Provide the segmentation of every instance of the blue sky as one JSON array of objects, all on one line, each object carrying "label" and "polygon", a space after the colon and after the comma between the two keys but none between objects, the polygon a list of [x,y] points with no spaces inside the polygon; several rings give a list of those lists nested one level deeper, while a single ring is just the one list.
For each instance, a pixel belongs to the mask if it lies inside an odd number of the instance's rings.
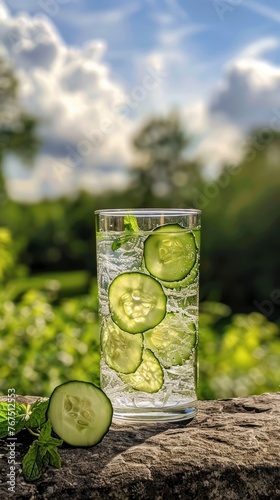
[{"label": "blue sky", "polygon": [[[17,159],[9,158],[6,169],[11,178],[11,191],[31,198],[71,191],[76,185],[91,186],[92,190],[101,190],[111,182],[120,187],[125,184],[125,172],[132,160],[129,146],[131,135],[143,120],[152,115],[166,113],[175,107],[180,110],[184,124],[197,135],[197,153],[209,171],[215,171],[221,162],[238,159],[241,153],[242,134],[255,126],[267,126],[280,102],[280,60],[279,43],[280,7],[276,0],[123,0],[119,1],[73,0],[0,0],[0,23],[6,34],[3,38],[7,51],[6,56],[11,61],[22,84],[22,104],[43,119],[41,135],[45,141],[37,167],[32,175],[23,171]],[[94,151],[94,162],[90,155],[82,154],[82,162],[76,161],[74,150],[81,149],[79,141],[84,141],[85,129],[100,127],[101,119],[109,119],[116,103],[126,103],[127,112],[124,120],[112,118],[118,124]],[[145,91],[143,99],[138,102],[134,96],[143,90],[143,81],[152,68],[168,76],[161,78],[154,91]],[[12,46],[6,43],[16,29],[22,41]],[[62,176],[52,171],[60,171],[57,162],[65,168]],[[58,176],[63,177],[63,182],[58,182]]]},{"label": "blue sky", "polygon": [[[112,62],[115,71],[120,73],[125,78],[129,78],[129,65],[127,59],[131,53],[141,53],[158,47],[158,38],[161,31],[165,29],[176,30],[190,26],[197,27],[198,31],[191,35],[192,40],[191,47],[201,62],[213,62],[215,67],[233,56],[236,52],[256,39],[279,35],[280,13],[280,6],[278,0],[196,0],[123,0],[118,2],[106,0],[100,1],[92,0],[53,0],[56,6],[48,5],[48,0],[41,0],[41,4],[33,0],[9,0],[8,4],[12,13],[26,11],[33,15],[40,13],[53,13],[50,17],[58,29],[67,44],[74,45],[81,45],[94,38],[104,39],[108,45],[107,59]],[[189,35],[184,35],[180,40],[180,46],[186,50],[190,50]],[[279,55],[275,54],[270,57],[279,61]],[[119,64],[122,59],[124,68],[123,72]]]}]

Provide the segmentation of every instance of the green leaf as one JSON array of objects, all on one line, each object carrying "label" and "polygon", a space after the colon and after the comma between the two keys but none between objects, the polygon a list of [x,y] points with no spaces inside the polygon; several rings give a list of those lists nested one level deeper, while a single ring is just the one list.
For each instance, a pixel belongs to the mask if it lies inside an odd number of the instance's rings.
[{"label": "green leaf", "polygon": [[12,436],[18,433],[24,426],[26,422],[26,406],[22,404],[14,402],[0,402],[0,438],[8,436]]},{"label": "green leaf", "polygon": [[118,249],[130,240],[133,237],[130,235],[126,235],[128,236],[123,236],[118,238],[113,242],[111,247],[113,251],[116,251]]},{"label": "green leaf", "polygon": [[61,466],[61,458],[59,454],[57,449],[54,447],[48,447],[49,464],[53,466],[53,467],[60,468]]},{"label": "green leaf", "polygon": [[[49,465],[50,461],[50,457],[48,449],[46,447],[46,454],[44,455],[42,460],[44,469]],[[42,446],[41,447],[42,449]]]},{"label": "green leaf", "polygon": [[130,234],[128,234],[124,236],[118,238],[113,242],[111,247],[113,251],[115,251],[129,241],[135,239],[136,242],[138,238],[135,238],[135,234],[133,237],[133,233],[138,231],[139,230],[137,220],[135,216],[130,215],[126,215],[124,218],[124,225],[125,231]]},{"label": "green leaf", "polygon": [[39,443],[43,443],[47,444],[50,438],[51,438],[52,426],[51,428],[51,423],[49,420],[42,426],[38,440]]},{"label": "green leaf", "polygon": [[135,216],[130,215],[126,215],[124,218],[124,224],[125,230],[131,231],[132,232],[136,232],[139,230],[137,220]]},{"label": "green leaf", "polygon": [[47,451],[48,451],[46,447],[44,451],[38,444],[37,440],[32,443],[32,444],[23,459],[22,466],[22,470],[24,477],[27,481],[31,481],[39,479],[44,469],[43,459]]},{"label": "green leaf", "polygon": [[28,427],[33,428],[40,428],[46,421],[46,412],[48,405],[48,401],[37,400],[31,407],[31,412],[32,412],[29,418],[27,423]]},{"label": "green leaf", "polygon": [[51,436],[52,428],[51,423],[49,420],[42,426],[38,440],[38,444],[40,445],[57,446],[61,446],[63,442],[63,440],[55,438]]},{"label": "green leaf", "polygon": [[23,475],[27,481],[32,481],[40,478],[44,470],[49,464],[57,468],[61,467],[61,459],[56,447],[61,445],[64,442],[51,436],[52,429],[50,421],[47,421],[42,427],[39,438],[33,442],[23,460],[22,465]]},{"label": "green leaf", "polygon": [[51,446],[56,446],[54,447],[61,446],[63,444],[63,440],[51,437],[50,437],[46,443],[45,442],[43,443]]}]

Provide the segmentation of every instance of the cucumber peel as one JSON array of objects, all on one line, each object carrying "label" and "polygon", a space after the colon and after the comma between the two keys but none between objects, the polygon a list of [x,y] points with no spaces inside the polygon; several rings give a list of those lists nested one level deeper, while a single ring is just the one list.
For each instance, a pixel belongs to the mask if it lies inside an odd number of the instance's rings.
[{"label": "cucumber peel", "polygon": [[198,276],[198,263],[197,260],[195,264],[189,273],[183,280],[170,282],[165,281],[161,281],[162,285],[167,288],[184,288],[190,285],[195,281]]}]

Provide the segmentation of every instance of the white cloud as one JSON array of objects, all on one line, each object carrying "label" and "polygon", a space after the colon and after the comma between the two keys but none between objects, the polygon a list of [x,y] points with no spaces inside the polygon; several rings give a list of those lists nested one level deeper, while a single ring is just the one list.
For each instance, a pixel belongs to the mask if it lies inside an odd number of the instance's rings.
[{"label": "white cloud", "polygon": [[189,126],[190,131],[194,131],[199,138],[196,145],[195,153],[203,162],[207,166],[214,170],[224,162],[234,163],[240,160],[244,152],[244,139],[247,133],[254,128],[261,127],[270,128],[275,109],[280,109],[280,66],[267,61],[263,57],[267,51],[275,49],[279,45],[279,41],[273,38],[259,39],[244,49],[225,67],[222,81],[212,89],[211,95],[207,99],[195,101],[192,105],[185,107],[185,119]]},{"label": "white cloud", "polygon": [[32,168],[23,170],[22,165],[19,160],[11,155],[8,156],[5,166],[5,171],[10,173],[7,179],[7,186],[9,194],[12,195],[15,200],[33,203],[41,200],[42,197],[51,199],[63,195],[70,196],[75,194],[77,190],[77,185],[80,189],[97,194],[101,193],[105,188],[115,190],[121,190],[127,187],[128,182],[128,178],[125,170],[121,168],[114,169],[100,168],[93,169],[89,167],[84,168],[77,173],[77,170],[71,161],[64,160],[62,164],[59,159],[41,153],[36,160],[36,168],[33,170]]},{"label": "white cloud", "polygon": [[2,21],[6,19],[8,19],[9,15],[9,12],[7,6],[0,0],[0,20]]},{"label": "white cloud", "polygon": [[213,97],[210,107],[210,112],[214,115],[220,115],[240,127],[246,132],[251,128],[268,124],[274,107],[280,107],[280,67],[259,59],[248,58],[234,61],[227,70],[223,84],[221,88]]},{"label": "white cloud", "polygon": [[[103,61],[103,55],[106,49],[104,42],[96,40],[81,48],[69,47],[65,45],[50,19],[41,16],[32,18],[24,13],[14,17],[0,3],[0,29],[1,57],[7,60],[13,66],[19,82],[19,96],[21,104],[28,112],[37,117],[39,122],[38,133],[43,145],[37,159],[35,169],[26,180],[18,181],[14,178],[11,158],[9,162],[9,188],[17,196],[30,196],[29,189],[33,192],[33,197],[55,193],[72,191],[72,184],[77,188],[83,182],[81,170],[96,172],[99,187],[108,188],[109,176],[102,176],[97,171],[103,167],[125,165],[129,162],[130,155],[128,138],[131,132],[130,119],[120,115],[116,107],[119,103],[127,101],[122,87],[112,79],[109,68]],[[65,165],[72,162],[73,172],[64,180],[69,186],[58,184],[53,171],[56,160]]]},{"label": "white cloud", "polygon": [[[42,143],[42,148],[36,162],[36,168],[26,175],[15,160],[10,158],[6,165],[9,175],[9,190],[17,197],[35,201],[42,195],[55,196],[61,193],[71,193],[79,187],[87,188],[95,192],[112,187],[118,189],[127,182],[125,166],[131,163],[130,138],[138,124],[135,119],[168,112],[172,108],[179,108],[190,133],[197,136],[191,153],[200,157],[205,165],[214,169],[223,162],[237,162],[242,153],[241,145],[244,135],[251,127],[268,125],[274,108],[280,109],[280,67],[265,58],[267,52],[279,47],[279,40],[272,37],[257,40],[246,47],[225,67],[222,80],[218,86],[214,81],[209,60],[205,64],[197,56],[195,49],[188,37],[203,28],[192,24],[186,16],[178,21],[176,30],[175,9],[180,4],[165,1],[165,9],[158,21],[156,37],[157,46],[137,54],[134,46],[128,47],[135,87],[126,88],[127,82],[115,78],[110,68],[104,61],[107,48],[102,40],[93,40],[82,48],[66,46],[50,19],[42,17],[32,18],[24,13],[14,18],[0,0],[0,57],[5,57],[14,67],[20,83],[20,99],[23,106],[40,120],[39,133]],[[148,65],[156,68],[159,75],[153,90],[142,89]],[[132,14],[139,4],[133,3],[122,11],[122,20]],[[105,21],[109,26],[116,13],[114,9],[109,12]],[[152,15],[161,15],[157,3]],[[125,112],[121,114],[116,105],[121,103]],[[133,101],[129,107],[128,100]]]}]

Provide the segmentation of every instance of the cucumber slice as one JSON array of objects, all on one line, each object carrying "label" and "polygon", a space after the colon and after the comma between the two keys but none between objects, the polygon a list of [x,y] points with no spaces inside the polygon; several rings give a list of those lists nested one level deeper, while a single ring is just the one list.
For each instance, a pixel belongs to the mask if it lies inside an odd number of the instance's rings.
[{"label": "cucumber slice", "polygon": [[159,362],[152,352],[148,349],[144,349],[143,354],[143,360],[141,364],[134,374],[126,375],[120,375],[121,379],[126,383],[132,386],[136,390],[150,393],[154,393],[159,391],[163,385],[164,380],[163,371]]},{"label": "cucumber slice", "polygon": [[103,391],[90,382],[86,382],[74,380],[60,385],[55,388],[50,398],[47,412],[47,416],[51,423],[53,429],[56,434],[67,443],[72,446],[86,447],[95,445],[100,442],[108,431],[111,424],[113,413],[113,409],[110,401]]},{"label": "cucumber slice", "polygon": [[142,334],[136,334],[132,335],[122,330],[110,319],[104,323],[101,329],[101,347],[106,364],[115,371],[127,374],[135,372],[141,363],[142,362],[143,340]]},{"label": "cucumber slice", "polygon": [[160,283],[153,278],[145,274],[136,272],[120,274],[111,284],[109,288],[109,307],[113,321],[123,330],[132,334],[141,333],[152,328],[162,321],[166,313],[166,302],[167,300]]},{"label": "cucumber slice", "polygon": [[183,228],[178,224],[168,224],[159,227],[153,231],[151,235],[146,240],[144,244],[144,257],[145,265],[150,274],[161,280],[169,282],[179,281],[185,278],[195,264],[197,253],[196,243],[193,233]]},{"label": "cucumber slice", "polygon": [[144,334],[145,346],[152,350],[155,355],[165,368],[169,368],[172,366],[182,365],[184,361],[188,360],[193,349],[196,343],[196,326],[192,323],[188,324],[186,328],[186,323],[176,315],[172,313],[168,313],[162,322],[153,329]]}]

